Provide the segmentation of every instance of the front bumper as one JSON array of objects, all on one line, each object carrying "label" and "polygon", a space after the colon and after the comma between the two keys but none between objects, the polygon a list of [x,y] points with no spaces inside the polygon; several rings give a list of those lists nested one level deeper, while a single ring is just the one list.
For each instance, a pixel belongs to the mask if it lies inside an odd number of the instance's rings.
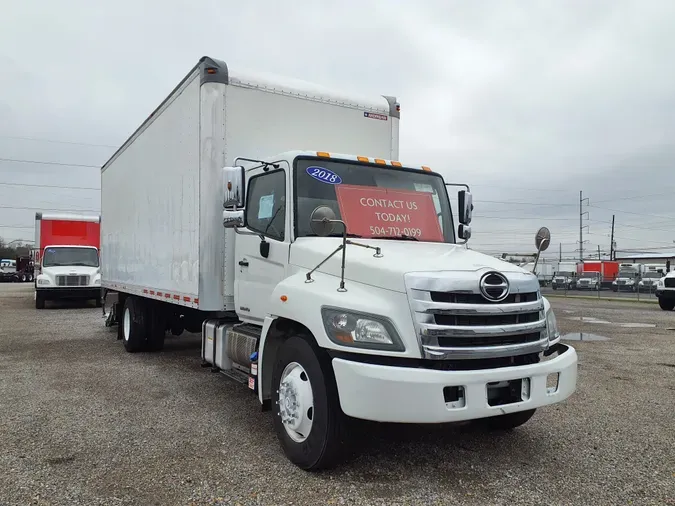
[{"label": "front bumper", "polygon": [[101,286],[90,286],[88,287],[72,287],[54,288],[56,287],[47,288],[39,287],[36,289],[38,294],[46,300],[73,299],[98,299],[101,295]]},{"label": "front bumper", "polygon": [[[342,410],[350,417],[382,422],[407,423],[437,423],[469,420],[516,412],[540,407],[562,401],[570,396],[576,389],[577,367],[577,354],[573,347],[561,344],[559,355],[535,364],[484,370],[460,371],[444,371],[407,367],[384,366],[336,358],[332,359]],[[521,379],[529,378],[529,392],[520,402],[491,406],[488,402],[487,383]],[[444,392],[445,387],[463,387],[464,403],[446,402]],[[559,372],[558,387],[553,393],[547,389],[547,376]]]},{"label": "front bumper", "polygon": [[660,288],[656,289],[655,294],[657,298],[662,298],[665,300],[674,300],[675,298],[675,289],[669,289]]}]

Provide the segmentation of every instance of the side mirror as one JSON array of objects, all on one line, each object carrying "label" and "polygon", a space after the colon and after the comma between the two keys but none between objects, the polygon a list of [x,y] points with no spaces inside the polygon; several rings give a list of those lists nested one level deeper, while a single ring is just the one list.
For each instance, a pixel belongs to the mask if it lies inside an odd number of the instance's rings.
[{"label": "side mirror", "polygon": [[459,238],[465,241],[469,240],[471,236],[471,227],[463,223],[459,225],[458,230],[458,234]]},{"label": "side mirror", "polygon": [[335,212],[329,206],[319,206],[310,214],[310,226],[312,230],[317,236],[324,237],[330,235],[333,231],[336,218]]},{"label": "side mirror", "polygon": [[223,226],[226,228],[240,228],[244,226],[244,210],[223,210]]},{"label": "side mirror", "polygon": [[223,204],[224,208],[232,207],[243,208],[245,204],[245,188],[244,184],[245,178],[245,171],[244,167],[224,167],[223,170],[224,196],[224,200]]},{"label": "side mirror", "polygon": [[472,201],[472,194],[468,191],[462,190],[458,192],[458,203],[459,213],[458,220],[460,224],[468,225],[471,223],[473,206]]}]

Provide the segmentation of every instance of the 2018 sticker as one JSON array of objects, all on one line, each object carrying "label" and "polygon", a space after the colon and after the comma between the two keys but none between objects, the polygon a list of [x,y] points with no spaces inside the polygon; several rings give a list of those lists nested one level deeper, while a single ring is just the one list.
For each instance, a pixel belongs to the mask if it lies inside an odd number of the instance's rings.
[{"label": "2018 sticker", "polygon": [[328,169],[321,167],[315,166],[311,166],[306,169],[307,174],[313,178],[323,183],[337,185],[342,183],[342,179],[339,175]]}]

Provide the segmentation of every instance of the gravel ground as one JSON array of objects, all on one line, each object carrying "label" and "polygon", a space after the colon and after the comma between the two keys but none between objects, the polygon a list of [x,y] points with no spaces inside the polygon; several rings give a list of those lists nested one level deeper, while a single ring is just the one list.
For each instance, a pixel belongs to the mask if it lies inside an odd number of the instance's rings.
[{"label": "gravel ground", "polygon": [[[354,438],[359,452],[331,472],[312,474],[297,469],[285,459],[274,435],[270,413],[262,413],[254,397],[242,386],[200,367],[198,336],[167,339],[166,349],[160,354],[127,354],[111,329],[105,329],[99,309],[73,305],[36,312],[30,285],[0,285],[0,504],[83,505],[368,504],[378,505],[417,504],[516,505],[524,504],[675,505],[675,329],[675,312],[667,313],[650,304],[552,299],[563,332],[593,332],[610,340],[575,342],[580,357],[578,392],[565,403],[538,411],[529,423],[508,434],[486,434],[468,426],[404,426],[360,424]],[[656,328],[624,327],[619,324],[656,324]]]}]

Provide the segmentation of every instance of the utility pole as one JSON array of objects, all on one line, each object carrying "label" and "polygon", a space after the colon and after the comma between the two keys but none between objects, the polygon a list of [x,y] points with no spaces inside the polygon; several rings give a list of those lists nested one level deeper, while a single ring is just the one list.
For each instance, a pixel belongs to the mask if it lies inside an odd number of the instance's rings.
[{"label": "utility pole", "polygon": [[601,248],[599,244],[598,246],[598,258],[600,262],[601,259]]},{"label": "utility pole", "polygon": [[615,215],[613,215],[612,220],[611,234],[610,253],[610,260],[614,260],[615,258],[615,250],[614,235]]},{"label": "utility pole", "polygon": [[562,243],[560,243],[559,248],[559,262],[562,262]]},{"label": "utility pole", "polygon": [[588,215],[588,212],[583,212],[583,202],[586,201],[588,202],[590,200],[587,198],[583,198],[583,193],[584,192],[580,191],[579,210],[580,215],[579,218],[579,260],[583,263],[583,246],[584,242],[583,239],[583,230],[584,226],[583,223],[583,219],[584,215]]}]

